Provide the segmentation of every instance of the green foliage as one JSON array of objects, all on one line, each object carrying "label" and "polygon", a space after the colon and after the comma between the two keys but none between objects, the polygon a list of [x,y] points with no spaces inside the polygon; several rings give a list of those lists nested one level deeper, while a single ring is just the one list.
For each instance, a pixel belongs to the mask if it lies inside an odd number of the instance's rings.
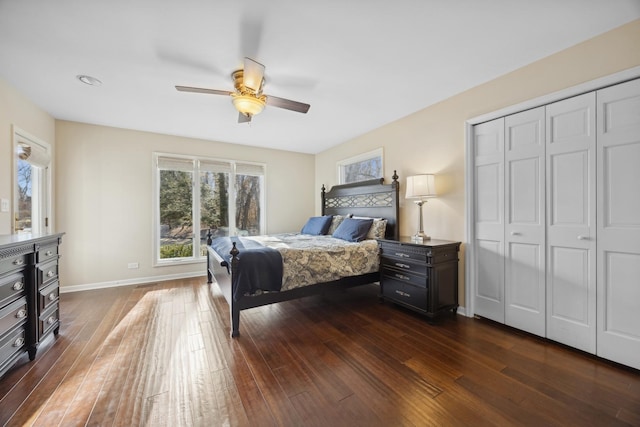
[{"label": "green foliage", "polygon": [[189,172],[170,170],[162,170],[160,173],[160,217],[161,224],[167,224],[171,230],[178,227],[188,227],[193,225],[192,218],[192,174]]},{"label": "green foliage", "polygon": [[182,245],[184,244],[174,244],[170,245],[165,245],[160,247],[160,259],[170,258],[191,257],[193,254],[193,244]]}]

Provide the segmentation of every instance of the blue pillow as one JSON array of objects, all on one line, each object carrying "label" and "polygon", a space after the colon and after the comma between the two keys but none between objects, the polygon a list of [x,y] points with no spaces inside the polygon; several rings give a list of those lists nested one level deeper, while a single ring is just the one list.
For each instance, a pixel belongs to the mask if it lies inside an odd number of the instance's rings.
[{"label": "blue pillow", "polygon": [[373,219],[361,219],[345,218],[340,224],[333,234],[333,237],[352,242],[359,242],[365,239],[373,222]]},{"label": "blue pillow", "polygon": [[301,231],[302,234],[319,235],[325,235],[330,227],[332,219],[332,216],[328,215],[330,216],[310,217],[306,223],[303,227]]}]

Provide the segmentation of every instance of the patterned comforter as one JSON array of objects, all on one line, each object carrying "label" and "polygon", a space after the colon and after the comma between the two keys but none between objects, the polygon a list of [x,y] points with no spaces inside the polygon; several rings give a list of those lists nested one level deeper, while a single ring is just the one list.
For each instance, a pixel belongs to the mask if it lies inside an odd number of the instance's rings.
[{"label": "patterned comforter", "polygon": [[333,281],[343,277],[353,276],[379,271],[378,246],[376,240],[367,240],[357,243],[349,242],[329,236],[315,236],[293,233],[243,237],[245,239],[251,239],[263,245],[277,250],[281,254],[283,261],[283,270],[282,291],[318,283]]}]

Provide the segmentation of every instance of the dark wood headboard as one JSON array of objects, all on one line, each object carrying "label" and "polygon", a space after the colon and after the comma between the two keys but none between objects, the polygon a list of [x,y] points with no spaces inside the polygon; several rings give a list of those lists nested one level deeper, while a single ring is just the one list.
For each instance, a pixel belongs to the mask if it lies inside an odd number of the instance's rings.
[{"label": "dark wood headboard", "polygon": [[384,178],[334,186],[328,191],[322,186],[321,196],[322,204],[322,215],[349,215],[382,218],[387,220],[386,238],[398,240],[399,236],[399,188],[398,177],[394,169],[393,180],[391,184],[384,184]]}]

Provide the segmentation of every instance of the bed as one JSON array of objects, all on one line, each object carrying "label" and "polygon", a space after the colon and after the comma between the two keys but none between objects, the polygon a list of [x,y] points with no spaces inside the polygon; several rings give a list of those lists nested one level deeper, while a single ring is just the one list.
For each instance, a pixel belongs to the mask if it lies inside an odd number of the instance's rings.
[{"label": "bed", "polygon": [[[285,233],[280,235],[243,237],[232,237],[223,243],[220,238],[212,239],[209,233],[207,240],[207,275],[209,284],[219,287],[230,308],[231,337],[239,336],[240,311],[246,309],[376,282],[379,278],[377,245],[369,232],[369,242],[363,246],[375,244],[376,250],[365,258],[371,262],[361,271],[340,272],[337,277],[323,274],[307,274],[306,276],[329,279],[318,283],[307,283],[303,274],[288,274],[286,264],[284,268],[286,278],[267,276],[266,272],[279,269],[283,263],[275,259],[266,264],[263,256],[256,253],[263,251],[262,246],[283,247],[308,246],[307,235],[301,236],[297,233]],[[377,223],[381,217],[386,223],[386,227],[376,233],[383,233],[386,239],[398,239],[399,235],[398,215],[399,211],[399,188],[398,177],[395,170],[390,184],[384,184],[384,178],[355,183],[333,186],[329,192],[322,185],[321,194],[321,217],[331,216],[335,218],[368,218]],[[264,282],[264,288],[256,292],[253,288],[249,290],[241,280],[247,275],[248,267],[253,265],[260,265],[252,279]],[[273,290],[268,283],[282,280],[283,290]],[[268,257],[273,255],[270,249],[264,249]]]}]

